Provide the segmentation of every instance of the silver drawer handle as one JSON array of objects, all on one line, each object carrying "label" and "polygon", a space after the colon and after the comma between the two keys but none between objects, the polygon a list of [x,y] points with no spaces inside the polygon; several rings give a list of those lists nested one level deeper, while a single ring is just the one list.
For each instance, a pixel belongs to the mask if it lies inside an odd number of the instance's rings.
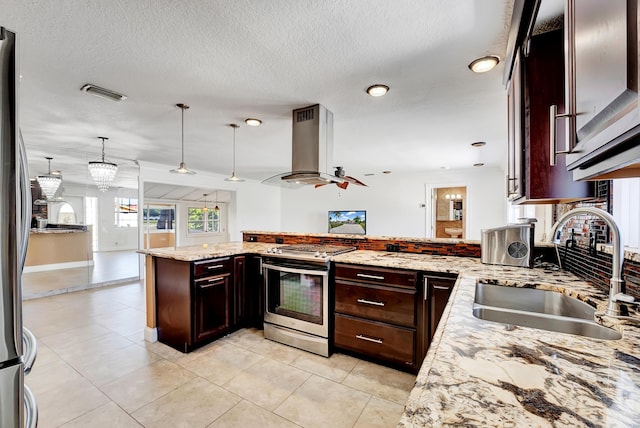
[{"label": "silver drawer handle", "polygon": [[385,303],[383,302],[372,301],[364,299],[357,299],[357,302],[360,303],[378,306],[383,307],[385,306]]},{"label": "silver drawer handle", "polygon": [[205,289],[203,288],[208,288],[216,284],[224,281],[224,277],[218,277],[220,278],[211,279],[207,281],[209,283],[206,285],[200,285],[200,288]]},{"label": "silver drawer handle", "polygon": [[355,336],[358,339],[376,343],[378,344],[382,344],[384,340],[376,338],[372,338],[359,334]]},{"label": "silver drawer handle", "polygon": [[219,264],[221,265],[216,265],[208,266],[207,268],[208,270],[221,268],[225,265]]},{"label": "silver drawer handle", "polygon": [[443,290],[449,290],[449,287],[445,286],[440,286],[434,285],[433,287],[434,289]]},{"label": "silver drawer handle", "polygon": [[380,276],[374,275],[365,274],[357,273],[356,277],[366,278],[370,279],[383,280],[385,279],[384,276]]}]

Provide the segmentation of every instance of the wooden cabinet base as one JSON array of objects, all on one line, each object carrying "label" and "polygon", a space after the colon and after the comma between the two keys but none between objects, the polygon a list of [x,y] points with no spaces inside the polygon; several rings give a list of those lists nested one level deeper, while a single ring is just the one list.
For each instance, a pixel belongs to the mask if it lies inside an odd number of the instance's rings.
[{"label": "wooden cabinet base", "polygon": [[415,329],[392,326],[388,324],[337,314],[335,314],[335,332],[334,343],[336,347],[359,353],[377,359],[392,362],[413,371],[416,365],[414,352],[415,334]]}]

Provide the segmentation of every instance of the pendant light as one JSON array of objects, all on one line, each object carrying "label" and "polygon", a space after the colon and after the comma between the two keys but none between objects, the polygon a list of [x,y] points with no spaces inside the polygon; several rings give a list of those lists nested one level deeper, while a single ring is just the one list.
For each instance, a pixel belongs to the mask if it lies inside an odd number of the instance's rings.
[{"label": "pendant light", "polygon": [[216,189],[215,194],[215,204],[216,204],[214,208],[214,212],[217,216],[220,210],[220,209],[218,205],[217,195],[218,191]]},{"label": "pendant light", "polygon": [[203,212],[206,213],[210,210],[208,209],[207,205],[207,201],[206,198],[208,194],[204,193],[206,194],[203,194],[204,198],[204,205]]},{"label": "pendant light", "polygon": [[88,162],[88,169],[99,190],[103,192],[107,191],[109,187],[109,183],[113,181],[117,172],[118,168],[117,164],[105,161],[105,140],[109,139],[106,137],[96,137],[102,140],[102,161],[92,161]]},{"label": "pendant light", "polygon": [[195,174],[195,171],[189,170],[186,166],[184,159],[184,111],[190,107],[184,103],[180,103],[175,105],[181,109],[182,121],[182,132],[181,136],[182,146],[182,154],[181,161],[178,168],[170,170],[171,173],[186,174],[191,174],[191,175]]},{"label": "pendant light", "polygon": [[244,179],[237,177],[235,171],[235,157],[236,135],[236,130],[240,126],[236,124],[230,124],[229,126],[233,128],[233,166],[232,175],[229,177],[225,179],[225,181],[238,182],[244,182]]},{"label": "pendant light", "polygon": [[45,175],[40,175],[36,177],[36,179],[41,189],[45,195],[47,199],[52,199],[63,181],[59,175],[53,175],[51,172],[51,161],[53,158],[49,157],[45,157],[48,161],[48,173]]}]

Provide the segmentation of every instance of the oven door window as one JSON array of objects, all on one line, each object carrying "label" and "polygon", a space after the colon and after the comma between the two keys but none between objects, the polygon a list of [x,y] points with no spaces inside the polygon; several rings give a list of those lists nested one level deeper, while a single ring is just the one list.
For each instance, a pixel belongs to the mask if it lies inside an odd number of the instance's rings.
[{"label": "oven door window", "polygon": [[321,274],[305,274],[281,271],[269,269],[267,270],[268,298],[268,312],[316,324],[323,325],[323,296],[324,276]]}]

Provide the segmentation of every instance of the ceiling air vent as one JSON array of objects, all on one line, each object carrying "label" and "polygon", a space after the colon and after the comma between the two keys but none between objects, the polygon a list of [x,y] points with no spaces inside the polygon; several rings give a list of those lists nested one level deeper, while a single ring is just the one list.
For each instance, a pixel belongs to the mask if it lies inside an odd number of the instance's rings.
[{"label": "ceiling air vent", "polygon": [[310,120],[313,120],[315,116],[314,115],[315,108],[309,108],[304,110],[300,110],[296,112],[296,121],[297,123]]}]

